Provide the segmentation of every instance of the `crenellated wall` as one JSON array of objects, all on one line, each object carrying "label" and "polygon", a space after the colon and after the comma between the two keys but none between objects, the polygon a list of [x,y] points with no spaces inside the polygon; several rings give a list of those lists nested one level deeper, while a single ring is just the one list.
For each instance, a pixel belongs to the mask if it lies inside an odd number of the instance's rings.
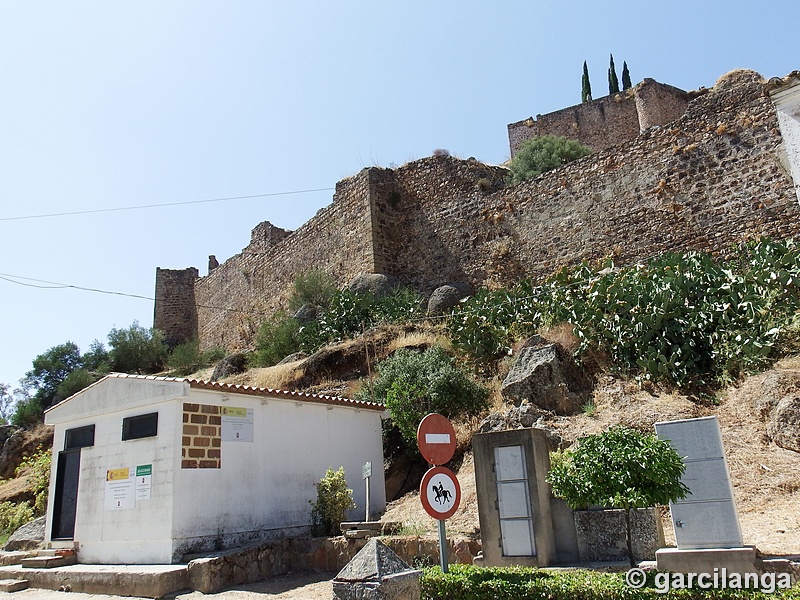
[{"label": "crenellated wall", "polygon": [[[261,252],[249,247],[194,283],[197,330],[203,346],[248,347],[262,318],[284,304],[296,274],[322,267],[341,287],[363,272],[386,272],[425,292],[447,282],[468,282],[475,287],[509,285],[526,276],[541,280],[562,266],[614,254],[619,264],[630,264],[666,251],[695,249],[723,253],[742,240],[766,235],[781,239],[800,235],[800,211],[776,111],[758,74],[741,70],[721,79],[713,89],[694,98],[669,125],[650,128],[632,138],[519,185],[505,185],[506,169],[446,156],[433,156],[393,169],[369,168],[339,183],[332,203],[296,231]],[[179,321],[161,321],[158,301],[155,327]],[[663,114],[677,108],[665,105]]]}]

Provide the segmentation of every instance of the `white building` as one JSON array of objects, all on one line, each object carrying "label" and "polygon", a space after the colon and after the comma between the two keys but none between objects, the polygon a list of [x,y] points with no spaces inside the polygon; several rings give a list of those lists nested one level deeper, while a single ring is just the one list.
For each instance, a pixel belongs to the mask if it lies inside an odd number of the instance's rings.
[{"label": "white building", "polygon": [[366,490],[361,471],[368,462],[374,465],[370,482],[370,515],[379,515],[385,508],[381,427],[382,405],[339,398],[184,379],[112,374],[45,411],[45,423],[55,426],[52,469],[47,514],[46,542],[55,547],[77,547],[80,563],[165,564],[180,562],[185,554],[229,547],[261,539],[307,533],[310,522],[310,500],[316,499],[315,485],[329,469],[343,467],[358,508],[348,517],[364,519]]}]

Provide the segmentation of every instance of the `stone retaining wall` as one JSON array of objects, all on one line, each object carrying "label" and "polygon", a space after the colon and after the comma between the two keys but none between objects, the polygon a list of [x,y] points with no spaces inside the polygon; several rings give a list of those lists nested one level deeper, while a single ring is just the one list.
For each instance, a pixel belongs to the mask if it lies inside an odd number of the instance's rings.
[{"label": "stone retaining wall", "polygon": [[[366,543],[366,539],[326,538],[313,538],[305,537],[272,541],[207,557],[191,560],[188,565],[190,589],[205,593],[212,593],[229,586],[257,581],[294,570],[326,572],[334,575],[340,571]],[[437,539],[412,536],[389,536],[380,539],[411,566],[439,564]],[[449,563],[470,564],[480,550],[480,543],[472,540],[450,538],[449,543]]]}]

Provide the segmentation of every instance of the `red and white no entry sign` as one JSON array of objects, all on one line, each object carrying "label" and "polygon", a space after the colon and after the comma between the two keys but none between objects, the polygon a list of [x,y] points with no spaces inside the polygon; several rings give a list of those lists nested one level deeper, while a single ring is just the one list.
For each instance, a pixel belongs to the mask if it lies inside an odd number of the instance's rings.
[{"label": "red and white no entry sign", "polygon": [[417,436],[418,446],[423,457],[430,463],[434,465],[441,465],[447,463],[453,456],[456,446],[456,436],[452,425],[447,418],[439,414],[431,413],[422,419],[418,428]]},{"label": "red and white no entry sign", "polygon": [[430,516],[437,520],[443,521],[451,517],[459,507],[461,496],[460,485],[454,473],[447,468],[437,466],[428,470],[422,480],[420,488],[420,497],[423,507]]}]

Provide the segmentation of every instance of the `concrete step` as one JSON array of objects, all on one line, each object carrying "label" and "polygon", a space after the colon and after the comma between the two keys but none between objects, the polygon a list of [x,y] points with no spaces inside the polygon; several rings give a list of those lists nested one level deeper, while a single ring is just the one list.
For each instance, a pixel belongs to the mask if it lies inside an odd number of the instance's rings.
[{"label": "concrete step", "polygon": [[28,558],[23,559],[20,563],[23,568],[34,568],[49,569],[77,564],[77,557],[74,552],[68,555],[47,555]]},{"label": "concrete step", "polygon": [[0,567],[0,579],[26,579],[31,587],[94,594],[112,594],[118,596],[133,596],[145,598],[161,598],[169,594],[189,589],[188,569],[186,565],[96,565],[72,564],[74,565],[51,568]]},{"label": "concrete step", "polygon": [[0,566],[15,565],[19,565],[23,559],[29,558],[37,556],[37,551],[33,550],[27,551],[0,551]]},{"label": "concrete step", "polygon": [[28,588],[29,584],[28,580],[2,579],[4,580],[0,580],[0,592],[14,592],[23,590]]},{"label": "concrete step", "polygon": [[342,522],[340,525],[342,531],[353,530],[369,530],[380,531],[382,528],[382,522]]}]

